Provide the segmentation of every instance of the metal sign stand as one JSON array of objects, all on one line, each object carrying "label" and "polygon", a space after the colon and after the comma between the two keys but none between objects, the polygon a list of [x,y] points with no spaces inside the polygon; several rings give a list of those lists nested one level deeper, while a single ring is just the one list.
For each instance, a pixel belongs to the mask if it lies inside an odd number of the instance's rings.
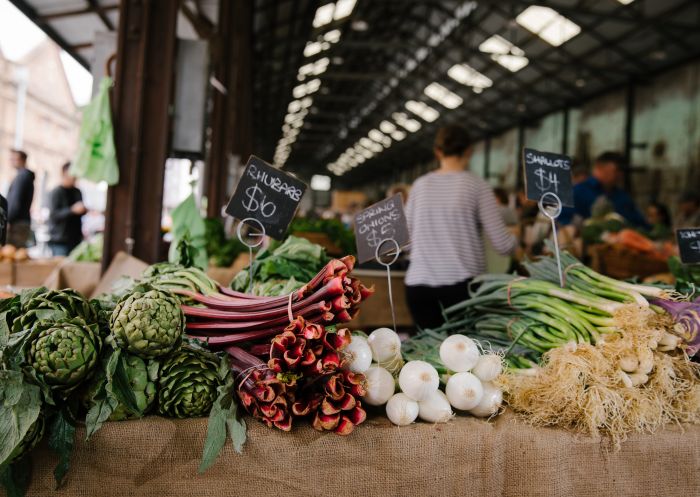
[{"label": "metal sign stand", "polygon": [[[393,238],[385,238],[377,246],[375,250],[375,258],[379,264],[385,267],[387,272],[387,278],[389,301],[391,310],[394,333],[396,331],[396,323],[392,289],[391,275],[390,268],[392,264],[396,262],[401,252],[398,242]],[[386,243],[393,243],[395,246],[395,252],[392,259],[387,262],[382,261],[380,254],[380,248]]]},{"label": "metal sign stand", "polygon": [[[554,192],[546,192],[541,197],[538,203],[538,206],[541,213],[551,221],[552,233],[554,243],[560,286],[564,288],[564,278],[561,263],[561,259],[555,219],[561,214],[562,208],[562,204],[560,199]],[[549,201],[544,200],[548,198]]]},{"label": "metal sign stand", "polygon": [[[253,253],[253,248],[257,248],[263,243],[266,232],[264,227],[261,222],[254,218],[245,218],[240,221],[236,231],[239,241],[248,247],[250,260],[249,267],[249,282],[247,290],[248,294],[252,291],[253,283],[253,266],[254,262]],[[258,229],[260,233],[248,233],[248,238],[252,238],[259,237],[258,241],[254,243],[247,243],[247,239],[244,239],[241,231],[243,226],[246,223],[257,224],[256,229]]]}]

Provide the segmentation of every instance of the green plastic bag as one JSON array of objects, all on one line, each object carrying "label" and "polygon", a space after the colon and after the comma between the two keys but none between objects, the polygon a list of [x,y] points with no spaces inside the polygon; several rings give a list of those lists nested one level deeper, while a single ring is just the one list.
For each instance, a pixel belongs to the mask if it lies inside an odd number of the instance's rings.
[{"label": "green plastic bag", "polygon": [[98,93],[86,107],[83,112],[83,119],[80,131],[79,146],[76,158],[73,162],[70,171],[71,175],[95,182],[105,181],[108,185],[116,185],[119,180],[119,170],[114,142],[113,129],[109,96],[109,90],[112,85],[112,78],[106,77],[101,81]]}]

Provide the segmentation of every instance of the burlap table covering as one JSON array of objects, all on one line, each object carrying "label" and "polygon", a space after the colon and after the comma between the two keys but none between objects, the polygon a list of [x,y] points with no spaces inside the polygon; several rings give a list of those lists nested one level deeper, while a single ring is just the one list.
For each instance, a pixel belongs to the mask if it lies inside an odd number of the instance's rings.
[{"label": "burlap table covering", "polygon": [[86,443],[81,429],[70,472],[62,489],[52,492],[54,458],[44,446],[35,451],[33,483],[28,495],[35,496],[229,496],[384,496],[538,496],[577,497],[669,496],[694,497],[700,495],[700,426],[672,427],[655,435],[634,435],[617,451],[607,451],[599,441],[557,429],[532,428],[508,413],[489,423],[469,417],[459,417],[445,425],[416,424],[398,429],[379,417],[371,419],[348,437],[320,434],[305,425],[297,428],[290,434],[280,433],[249,419],[249,440],[242,455],[235,455],[229,443],[214,466],[203,475],[196,474],[206,428],[206,420],[171,420],[155,417],[129,422],[109,423]]}]

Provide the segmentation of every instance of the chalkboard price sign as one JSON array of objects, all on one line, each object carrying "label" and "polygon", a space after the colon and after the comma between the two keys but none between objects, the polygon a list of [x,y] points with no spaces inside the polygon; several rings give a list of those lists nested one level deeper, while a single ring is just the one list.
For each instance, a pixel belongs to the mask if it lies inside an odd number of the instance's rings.
[{"label": "chalkboard price sign", "polygon": [[528,199],[538,201],[546,193],[552,193],[558,196],[563,206],[574,207],[571,166],[572,162],[568,156],[546,152],[542,152],[524,147],[523,154],[523,159],[526,191]]},{"label": "chalkboard price sign", "polygon": [[6,199],[0,194],[0,245],[4,245],[6,243],[7,229],[7,221],[8,205]]},{"label": "chalkboard price sign", "polygon": [[[264,228],[266,234],[278,240],[283,238],[290,223],[294,216],[307,187],[302,181],[274,167],[257,157],[251,156],[247,163],[246,167],[226,210],[228,214],[240,220],[252,218],[260,222]],[[259,227],[251,223],[254,228]]]},{"label": "chalkboard price sign", "polygon": [[686,264],[700,264],[700,228],[676,229],[676,234],[680,255],[681,261]]},{"label": "chalkboard price sign", "polygon": [[[403,206],[403,201],[400,193],[374,204],[355,215],[354,222],[354,228],[359,262],[362,263],[375,258],[377,248],[383,240],[394,239],[400,248],[404,246],[409,242],[408,228]],[[379,255],[384,255],[395,250],[397,245],[391,243],[386,243],[381,246]]]}]

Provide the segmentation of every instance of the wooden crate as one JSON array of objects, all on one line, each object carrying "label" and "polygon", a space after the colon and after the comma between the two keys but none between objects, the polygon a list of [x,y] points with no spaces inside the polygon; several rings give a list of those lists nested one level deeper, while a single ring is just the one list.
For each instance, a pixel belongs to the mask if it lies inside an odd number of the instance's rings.
[{"label": "wooden crate", "polygon": [[29,260],[15,263],[15,270],[14,285],[18,287],[26,288],[43,286],[44,282],[52,273],[65,259],[61,257],[56,258]]},{"label": "wooden crate", "polygon": [[589,247],[589,253],[591,260],[591,267],[595,270],[601,273],[614,278],[621,279],[638,278],[642,279],[655,274],[668,272],[668,262],[656,258],[620,247],[607,244],[600,244]]},{"label": "wooden crate", "polygon": [[316,232],[295,232],[294,236],[307,239],[312,243],[322,246],[328,255],[333,257],[340,256],[338,257],[344,256],[342,249],[333,242],[327,234]]},{"label": "wooden crate", "polygon": [[0,262],[0,286],[12,286],[14,283],[14,264],[11,262]]},{"label": "wooden crate", "polygon": [[[375,294],[368,299],[362,302],[358,316],[346,326],[352,330],[362,330],[368,333],[379,327],[392,327],[392,317],[389,302],[386,272],[377,270],[354,270],[352,275],[360,279],[364,285],[368,287],[375,286]],[[405,271],[392,271],[392,289],[397,328],[408,328],[414,326],[406,301],[404,280],[405,276]]]}]

